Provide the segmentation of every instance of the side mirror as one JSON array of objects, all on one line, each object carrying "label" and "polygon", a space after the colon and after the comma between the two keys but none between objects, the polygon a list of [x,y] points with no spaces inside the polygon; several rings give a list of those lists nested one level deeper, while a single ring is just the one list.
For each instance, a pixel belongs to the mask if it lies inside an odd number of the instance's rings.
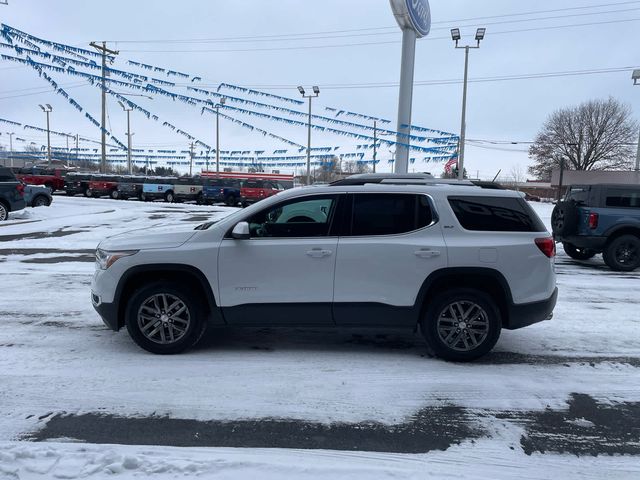
[{"label": "side mirror", "polygon": [[234,239],[241,240],[246,240],[250,239],[250,233],[249,224],[246,222],[238,222],[233,229],[231,234]]}]

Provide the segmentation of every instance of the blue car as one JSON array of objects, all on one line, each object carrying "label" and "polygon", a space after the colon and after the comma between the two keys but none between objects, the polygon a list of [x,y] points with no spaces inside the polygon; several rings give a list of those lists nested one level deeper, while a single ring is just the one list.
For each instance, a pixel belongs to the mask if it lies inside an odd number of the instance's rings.
[{"label": "blue car", "polygon": [[47,187],[43,185],[24,185],[24,199],[27,206],[35,207],[46,206],[50,206],[52,201],[51,190]]},{"label": "blue car", "polygon": [[228,206],[235,206],[242,201],[240,182],[234,179],[223,179],[214,178],[205,180],[203,187],[202,194],[198,201],[202,204],[224,203]]}]

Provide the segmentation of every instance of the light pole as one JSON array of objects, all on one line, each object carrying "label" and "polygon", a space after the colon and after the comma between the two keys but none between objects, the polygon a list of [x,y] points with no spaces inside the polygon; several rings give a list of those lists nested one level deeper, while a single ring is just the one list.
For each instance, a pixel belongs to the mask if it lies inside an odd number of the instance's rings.
[{"label": "light pole", "polygon": [[131,107],[127,108],[122,102],[118,101],[119,104],[127,114],[127,135],[128,139],[127,154],[127,160],[128,172],[130,176],[132,173],[131,150],[132,148],[132,135],[130,127],[130,112],[134,109]]},{"label": "light pole", "polygon": [[10,167],[14,168],[13,167],[14,165],[13,162],[13,154],[12,139],[15,134],[14,132],[6,132],[9,136],[10,150],[9,157],[10,163]]},{"label": "light pole", "polygon": [[[219,108],[225,105],[226,101],[226,97],[221,97],[219,101],[215,106],[216,112],[216,174],[219,174],[220,170],[219,171],[220,161],[220,141],[219,118]],[[206,168],[208,172],[208,156],[207,159],[207,166]]]},{"label": "light pole", "polygon": [[[636,163],[635,168],[636,172],[640,172],[640,136],[639,138],[638,147],[636,159]],[[632,78],[634,82],[634,85],[640,85],[640,70],[635,70],[632,75]]]},{"label": "light pole", "polygon": [[458,170],[458,180],[464,180],[464,161],[465,145],[466,123],[467,85],[468,87],[468,75],[469,53],[470,49],[476,49],[480,48],[480,42],[485,38],[486,28],[478,28],[477,30],[475,39],[477,43],[474,45],[459,46],[459,42],[461,39],[461,33],[459,28],[455,28],[451,30],[452,39],[455,41],[455,48],[465,50],[465,68],[464,75],[463,98],[462,110],[461,129],[461,133],[459,141]]},{"label": "light pole", "polygon": [[298,89],[301,94],[303,98],[308,98],[309,109],[308,118],[308,134],[307,157],[307,185],[311,185],[311,172],[310,168],[311,162],[311,132],[312,110],[312,99],[318,97],[320,93],[320,90],[318,86],[314,86],[312,87],[314,94],[312,95],[307,95],[303,87],[298,85]]},{"label": "light pole", "polygon": [[51,105],[47,104],[45,105],[47,106],[39,105],[42,110],[46,114],[47,132],[47,150],[48,166],[51,167],[51,155],[50,132],[50,122],[49,115],[52,111]]}]

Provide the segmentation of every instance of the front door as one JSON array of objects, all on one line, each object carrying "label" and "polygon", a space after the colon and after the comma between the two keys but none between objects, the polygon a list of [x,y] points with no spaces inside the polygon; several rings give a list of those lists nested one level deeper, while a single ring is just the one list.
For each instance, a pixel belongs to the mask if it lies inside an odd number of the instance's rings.
[{"label": "front door", "polygon": [[264,209],[247,220],[250,227],[251,238],[247,240],[224,239],[219,250],[218,273],[221,306],[226,320],[229,324],[242,325],[333,325],[331,308],[338,238],[330,235],[338,199],[338,195],[311,195],[282,202]]}]

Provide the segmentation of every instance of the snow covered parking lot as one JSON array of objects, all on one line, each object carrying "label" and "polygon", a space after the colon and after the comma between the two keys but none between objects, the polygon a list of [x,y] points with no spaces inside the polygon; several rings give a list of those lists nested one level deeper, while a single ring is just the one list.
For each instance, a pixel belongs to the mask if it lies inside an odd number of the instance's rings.
[{"label": "snow covered parking lot", "polygon": [[[280,478],[287,475],[299,478],[440,478],[447,475],[480,478],[545,478],[551,474],[568,478],[639,478],[640,466],[640,356],[638,346],[640,272],[621,274],[606,269],[600,257],[588,262],[575,262],[559,251],[557,266],[560,296],[553,320],[517,331],[504,331],[495,351],[481,362],[462,366],[428,358],[419,335],[373,332],[263,329],[214,331],[196,350],[180,356],[158,357],[139,350],[124,331],[117,334],[106,329],[91,305],[89,291],[95,245],[104,237],[129,230],[156,226],[195,225],[233,211],[228,208],[56,197],[52,208],[26,209],[0,225],[0,434],[0,478],[91,478],[153,475],[156,479],[187,475],[221,478]],[[533,205],[548,224],[551,205]]]}]

